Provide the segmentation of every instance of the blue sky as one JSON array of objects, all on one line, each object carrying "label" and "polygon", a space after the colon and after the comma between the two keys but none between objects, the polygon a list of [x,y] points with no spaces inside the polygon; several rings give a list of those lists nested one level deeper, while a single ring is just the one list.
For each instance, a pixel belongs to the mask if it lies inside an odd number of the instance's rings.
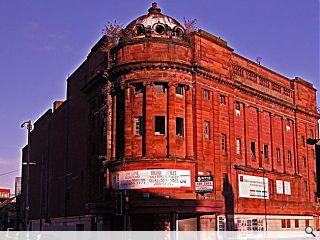
[{"label": "blue sky", "polygon": [[[101,37],[101,30],[107,22],[116,20],[124,25],[139,16],[147,13],[152,1],[134,0],[129,1],[103,0],[82,1],[68,0],[42,1],[44,0],[22,1],[14,0],[10,1],[0,1],[0,66],[1,72],[0,107],[0,187],[14,187],[14,177],[20,175],[19,171],[10,174],[2,175],[4,173],[20,169],[21,155],[21,149],[26,143],[26,130],[19,127],[23,121],[30,119],[34,121],[52,106],[52,101],[65,99],[67,75],[72,73],[86,57],[94,43]],[[319,0],[270,0],[266,1],[248,0],[239,1],[235,0],[207,0],[188,1],[178,0],[162,0],[157,2],[164,14],[171,16],[181,22],[183,18],[196,19],[198,27],[224,39],[237,53],[255,61],[257,57],[261,57],[263,65],[290,78],[299,76],[314,84],[315,88],[320,89],[319,78]],[[320,106],[319,95],[318,93],[318,105]]]}]

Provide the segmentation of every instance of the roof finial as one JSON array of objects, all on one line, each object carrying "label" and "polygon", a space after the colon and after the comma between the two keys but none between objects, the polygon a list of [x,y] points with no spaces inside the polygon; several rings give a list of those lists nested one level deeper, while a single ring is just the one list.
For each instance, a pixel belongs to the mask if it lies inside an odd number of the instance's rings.
[{"label": "roof finial", "polygon": [[148,9],[148,12],[151,13],[160,13],[161,11],[160,7],[159,9],[156,2],[155,2],[153,3],[152,4],[151,8]]}]

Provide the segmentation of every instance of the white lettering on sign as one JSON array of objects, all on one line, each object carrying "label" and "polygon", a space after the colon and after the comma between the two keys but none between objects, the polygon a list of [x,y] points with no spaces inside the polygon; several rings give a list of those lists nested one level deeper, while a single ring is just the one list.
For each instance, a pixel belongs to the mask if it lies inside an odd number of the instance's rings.
[{"label": "white lettering on sign", "polygon": [[112,187],[119,190],[130,189],[156,188],[170,188],[191,187],[191,170],[167,169],[149,169],[147,170],[136,170],[122,171],[116,172],[112,174]]}]

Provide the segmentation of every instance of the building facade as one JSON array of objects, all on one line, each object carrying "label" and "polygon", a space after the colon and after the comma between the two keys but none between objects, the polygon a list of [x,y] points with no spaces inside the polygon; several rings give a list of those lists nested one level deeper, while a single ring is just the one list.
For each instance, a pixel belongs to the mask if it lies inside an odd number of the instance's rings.
[{"label": "building facade", "polygon": [[[30,144],[23,149],[23,161],[26,161],[28,146],[30,151],[30,171],[29,182],[25,179],[27,170],[23,169],[22,196],[26,196],[25,185],[29,184],[29,229],[66,230],[255,230],[300,230],[309,225],[319,228],[319,204],[318,200],[315,146],[306,145],[306,138],[318,138],[318,121],[320,117],[316,105],[316,90],[312,84],[298,77],[290,79],[235,53],[226,41],[203,30],[191,31],[172,18],[163,14],[155,3],[147,14],[131,22],[122,33],[120,40],[115,42],[111,35],[102,37],[91,50],[87,58],[67,80],[67,98],[64,102],[57,101],[35,124],[30,136]],[[22,197],[22,209],[26,208]]]}]

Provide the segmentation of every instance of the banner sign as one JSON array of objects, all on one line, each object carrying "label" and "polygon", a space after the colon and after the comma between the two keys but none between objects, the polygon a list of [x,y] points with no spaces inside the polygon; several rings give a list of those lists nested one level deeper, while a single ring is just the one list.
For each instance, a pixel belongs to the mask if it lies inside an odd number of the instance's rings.
[{"label": "banner sign", "polygon": [[213,192],[213,176],[211,175],[202,175],[200,176],[196,176],[195,181],[195,191],[196,193],[200,193]]},{"label": "banner sign", "polygon": [[146,170],[136,170],[122,171],[116,172],[112,174],[112,187],[119,190],[130,189],[156,188],[172,188],[191,187],[191,170],[169,169],[148,169]]},{"label": "banner sign", "polygon": [[287,195],[291,195],[291,186],[290,182],[284,181],[284,194]]},{"label": "banner sign", "polygon": [[281,180],[276,180],[276,190],[277,194],[283,194],[283,181]]},{"label": "banner sign", "polygon": [[268,182],[268,178],[259,177],[239,174],[238,176],[239,178],[239,196],[245,198],[269,199]]}]

